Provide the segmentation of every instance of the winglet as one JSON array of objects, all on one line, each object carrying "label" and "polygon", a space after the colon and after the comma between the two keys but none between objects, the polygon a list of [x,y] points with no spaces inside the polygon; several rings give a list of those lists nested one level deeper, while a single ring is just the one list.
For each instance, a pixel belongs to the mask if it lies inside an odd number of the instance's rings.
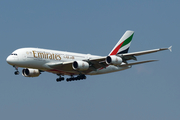
[{"label": "winglet", "polygon": [[172,47],[171,45],[168,49],[170,50],[171,53],[172,51]]}]

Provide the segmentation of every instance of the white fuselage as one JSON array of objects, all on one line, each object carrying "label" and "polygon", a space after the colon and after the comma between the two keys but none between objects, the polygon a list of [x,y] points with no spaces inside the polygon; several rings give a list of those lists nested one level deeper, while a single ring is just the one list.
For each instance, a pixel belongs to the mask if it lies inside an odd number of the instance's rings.
[{"label": "white fuselage", "polygon": [[[64,75],[69,75],[72,77],[65,80],[69,81],[85,79],[86,79],[86,75],[94,75],[103,74],[124,70],[130,68],[134,65],[140,64],[157,61],[158,60],[153,60],[139,61],[128,63],[129,60],[137,60],[136,56],[153,53],[156,52],[166,50],[171,50],[172,45],[168,48],[161,48],[143,51],[128,53],[129,48],[135,31],[127,30],[119,40],[117,43],[108,55],[109,56],[99,56],[87,54],[82,54],[78,53],[68,52],[53,50],[44,49],[36,48],[23,48],[15,50],[12,54],[8,56],[6,60],[8,64],[12,65],[17,70],[13,73],[16,75],[20,74],[19,73],[18,68],[19,67],[25,68],[22,70],[22,75],[26,77],[36,77],[38,76],[44,71],[56,74],[60,77],[56,79],[56,81],[60,81],[64,80],[63,74]],[[75,78],[74,75],[78,75]]]},{"label": "white fuselage", "polygon": [[[44,71],[51,72],[56,74],[69,75],[76,74],[76,73],[69,71],[62,71],[53,69],[47,65],[54,63],[52,64],[58,63],[56,64],[60,63],[76,61],[80,61],[85,60],[97,58],[102,57],[88,54],[83,54],[68,52],[52,50],[36,48],[22,48],[14,51],[12,54],[8,56],[7,61],[10,65],[16,66],[24,68],[29,68],[38,69]],[[110,65],[105,68],[101,68],[96,70],[90,71],[89,73],[85,73],[88,75],[92,75],[103,74],[118,71],[130,68],[132,66],[117,67],[119,66]]]}]

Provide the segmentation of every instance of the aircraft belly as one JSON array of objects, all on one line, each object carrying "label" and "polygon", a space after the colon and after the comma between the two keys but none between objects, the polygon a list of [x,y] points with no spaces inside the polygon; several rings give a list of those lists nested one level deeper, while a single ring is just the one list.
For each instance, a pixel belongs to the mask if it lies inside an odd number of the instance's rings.
[{"label": "aircraft belly", "polygon": [[55,74],[66,75],[79,75],[79,72],[75,71],[64,71],[53,69],[47,69],[43,71],[45,71],[50,72]]}]

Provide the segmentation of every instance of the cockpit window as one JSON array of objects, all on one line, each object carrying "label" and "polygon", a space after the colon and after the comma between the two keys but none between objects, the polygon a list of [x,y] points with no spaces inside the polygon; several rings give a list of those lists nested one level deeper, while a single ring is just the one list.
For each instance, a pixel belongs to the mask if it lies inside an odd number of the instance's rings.
[{"label": "cockpit window", "polygon": [[13,55],[17,56],[17,54],[15,53],[10,54]]}]

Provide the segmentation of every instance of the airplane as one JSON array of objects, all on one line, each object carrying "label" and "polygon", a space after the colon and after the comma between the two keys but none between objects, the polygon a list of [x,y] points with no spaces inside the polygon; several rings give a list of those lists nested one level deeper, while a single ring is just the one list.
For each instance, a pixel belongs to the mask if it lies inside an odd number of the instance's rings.
[{"label": "airplane", "polygon": [[[60,51],[36,48],[22,48],[15,50],[12,54],[8,56],[6,60],[8,64],[12,65],[15,69],[16,70],[13,74],[17,75],[19,74],[18,67],[23,67],[22,74],[25,77],[37,77],[43,72],[48,72],[56,74],[59,76],[56,80],[57,82],[65,80],[64,75],[67,75],[71,77],[66,79],[67,82],[72,81],[86,79],[86,75],[96,75],[103,74],[125,70],[130,68],[134,65],[151,62],[158,61],[156,60],[137,61],[136,55],[137,56],[152,53],[165,50],[170,50],[171,52],[172,45],[168,48],[162,48],[143,51],[137,52],[128,53],[129,48],[135,31],[127,30],[118,42],[107,56],[100,56],[88,54],[84,54],[69,52]],[[128,63],[129,60],[135,60],[135,62]]]}]

